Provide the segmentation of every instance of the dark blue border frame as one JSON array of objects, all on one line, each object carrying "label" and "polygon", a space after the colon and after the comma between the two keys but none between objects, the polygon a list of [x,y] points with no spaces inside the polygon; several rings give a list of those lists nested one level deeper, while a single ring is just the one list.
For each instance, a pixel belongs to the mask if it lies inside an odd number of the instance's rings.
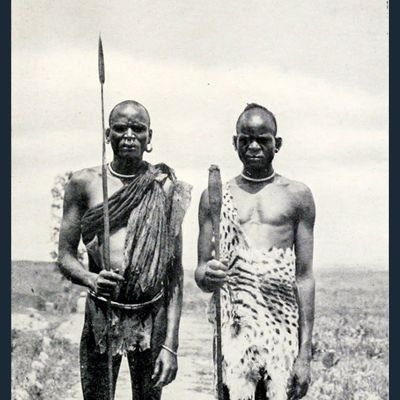
[{"label": "dark blue border frame", "polygon": [[2,136],[0,150],[0,176],[1,188],[0,193],[1,197],[0,214],[0,260],[1,264],[0,271],[0,280],[1,284],[0,299],[1,309],[0,352],[1,368],[0,377],[1,397],[5,399],[11,398],[11,309],[11,206],[11,3],[7,0],[0,3],[0,9],[1,21],[0,25],[1,59],[0,88],[1,98],[1,134]]},{"label": "dark blue border frame", "polygon": [[[10,344],[11,316],[11,222],[11,4],[8,0],[0,2],[0,9],[1,21],[0,26],[1,60],[0,88],[1,98],[1,129],[2,137],[0,151],[1,204],[0,209],[0,258],[1,262],[0,275],[1,288],[0,295],[1,313],[0,364],[1,368],[0,375],[1,398],[11,398],[11,348]],[[400,203],[399,192],[399,137],[400,133],[399,118],[400,111],[396,101],[400,89],[399,80],[399,56],[395,45],[399,28],[396,20],[399,14],[398,10],[399,6],[398,2],[391,1],[389,19],[390,27],[390,98],[390,146],[389,150],[390,160],[390,273],[390,343],[390,399],[400,399],[398,372],[400,368],[398,364],[400,359],[399,344],[399,325],[397,307],[399,303],[399,250],[399,209]]]}]

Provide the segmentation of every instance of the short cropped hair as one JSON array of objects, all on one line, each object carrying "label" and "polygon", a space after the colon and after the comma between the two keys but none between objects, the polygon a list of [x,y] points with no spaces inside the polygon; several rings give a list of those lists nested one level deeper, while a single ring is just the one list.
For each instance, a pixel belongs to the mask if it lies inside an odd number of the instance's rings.
[{"label": "short cropped hair", "polygon": [[277,133],[277,122],[274,114],[269,110],[265,107],[256,103],[248,103],[240,115],[237,121],[236,128],[237,130],[239,122],[246,112],[251,111],[249,110],[257,109],[261,110],[269,115],[273,121],[275,126],[275,136]]}]

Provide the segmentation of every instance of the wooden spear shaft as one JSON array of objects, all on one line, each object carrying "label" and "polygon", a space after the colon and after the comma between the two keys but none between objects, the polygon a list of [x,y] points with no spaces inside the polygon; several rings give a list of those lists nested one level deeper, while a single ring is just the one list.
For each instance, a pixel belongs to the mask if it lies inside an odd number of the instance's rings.
[{"label": "wooden spear shaft", "polygon": [[[104,267],[108,272],[110,269],[110,234],[109,211],[108,195],[107,176],[106,144],[104,110],[104,97],[103,88],[105,80],[104,57],[101,36],[99,36],[98,53],[98,66],[99,78],[101,89],[101,106],[102,128],[102,178],[103,200],[104,233],[103,244],[103,263]],[[107,302],[106,318],[107,322],[107,356],[108,378],[108,396],[109,400],[113,400],[113,373],[112,350],[111,319],[112,319],[111,310],[111,299],[109,298]]]},{"label": "wooden spear shaft", "polygon": [[[219,261],[220,255],[219,242],[220,232],[219,234],[221,208],[222,204],[222,185],[219,167],[215,165],[210,165],[209,172],[208,189],[210,210],[212,222],[215,254],[215,259]],[[217,289],[214,294],[216,314],[216,359],[217,381],[217,390],[218,400],[223,400],[222,364],[222,349],[221,326],[221,312],[220,289]]]}]

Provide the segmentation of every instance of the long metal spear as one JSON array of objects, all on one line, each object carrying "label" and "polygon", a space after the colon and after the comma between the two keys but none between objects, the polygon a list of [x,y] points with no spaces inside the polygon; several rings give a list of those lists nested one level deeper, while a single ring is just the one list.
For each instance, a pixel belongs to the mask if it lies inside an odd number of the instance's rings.
[{"label": "long metal spear", "polygon": [[[216,165],[211,165],[209,169],[208,192],[214,240],[215,255],[215,259],[219,261],[220,255],[219,243],[220,231],[219,227],[220,225],[220,217],[222,202],[222,185],[219,167]],[[221,312],[220,293],[220,289],[216,289],[214,296],[216,313],[216,347],[217,381],[217,390],[218,400],[223,400],[222,364],[222,349],[221,326]]]},{"label": "long metal spear", "polygon": [[[106,157],[106,142],[105,131],[104,108],[104,102],[103,87],[105,79],[104,57],[101,37],[99,34],[98,53],[98,70],[101,89],[101,105],[102,127],[102,178],[103,200],[104,233],[103,248],[103,263],[104,267],[108,272],[110,269],[110,234],[109,211],[108,197]],[[109,400],[113,400],[113,373],[112,350],[111,321],[111,300],[109,297],[107,304],[107,356],[108,378],[108,396]]]}]

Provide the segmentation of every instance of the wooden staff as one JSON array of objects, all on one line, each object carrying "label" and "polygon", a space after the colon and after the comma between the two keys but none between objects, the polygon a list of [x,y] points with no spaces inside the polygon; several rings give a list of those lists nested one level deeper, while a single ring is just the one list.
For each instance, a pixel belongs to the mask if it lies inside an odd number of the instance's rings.
[{"label": "wooden staff", "polygon": [[[216,165],[210,165],[209,172],[208,188],[210,211],[211,215],[214,241],[215,259],[219,260],[220,256],[219,241],[220,234],[219,232],[221,207],[222,205],[222,185],[219,167]],[[220,288],[216,289],[214,294],[216,314],[216,347],[217,381],[217,392],[218,400],[223,400],[222,366],[222,350],[221,327],[221,313]]]},{"label": "wooden staff", "polygon": [[[104,233],[103,244],[103,265],[106,271],[110,271],[110,234],[109,211],[108,197],[107,176],[106,144],[104,114],[104,104],[103,87],[105,79],[104,57],[101,36],[99,36],[98,51],[98,70],[101,89],[101,106],[102,128],[102,178],[103,200]],[[107,334],[106,338],[107,344],[107,356],[108,378],[108,396],[109,400],[113,400],[113,368],[111,324],[112,319],[111,300],[109,296],[107,303],[106,315],[107,327]]]}]

